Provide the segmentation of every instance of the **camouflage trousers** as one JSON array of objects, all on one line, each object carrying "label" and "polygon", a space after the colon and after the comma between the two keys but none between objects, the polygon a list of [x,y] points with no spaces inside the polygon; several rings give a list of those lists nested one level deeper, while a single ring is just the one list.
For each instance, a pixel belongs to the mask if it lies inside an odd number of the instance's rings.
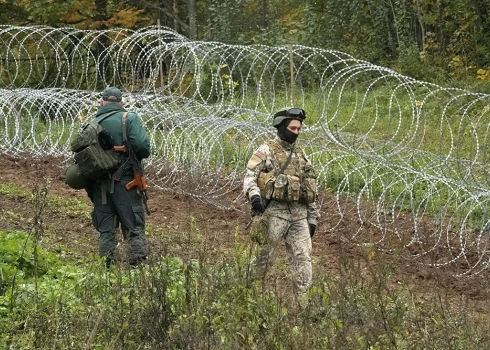
[{"label": "camouflage trousers", "polygon": [[285,242],[292,280],[296,295],[299,297],[305,295],[311,285],[312,277],[311,251],[312,246],[307,219],[291,222],[285,219],[273,216],[270,216],[268,221],[269,225],[267,238],[263,244],[257,244],[257,251],[250,264],[249,269],[250,275],[255,278],[263,279],[274,262],[277,252],[277,248],[282,241]]},{"label": "camouflage trousers", "polygon": [[94,186],[94,209],[92,215],[92,223],[99,233],[99,256],[106,257],[108,261],[112,261],[116,260],[115,252],[117,245],[117,240],[116,233],[120,224],[126,248],[126,254],[131,265],[136,265],[146,259],[145,218],[145,212],[141,197],[139,196],[135,187],[128,191],[124,186],[130,179],[114,182],[114,190],[111,194],[110,180],[106,184],[106,203],[103,203],[102,198],[101,186],[98,184]]}]

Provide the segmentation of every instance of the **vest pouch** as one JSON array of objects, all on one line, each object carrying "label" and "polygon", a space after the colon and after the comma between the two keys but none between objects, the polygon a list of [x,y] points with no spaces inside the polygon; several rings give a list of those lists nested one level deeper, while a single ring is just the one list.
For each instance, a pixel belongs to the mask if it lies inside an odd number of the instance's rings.
[{"label": "vest pouch", "polygon": [[274,184],[274,189],[273,193],[272,198],[273,199],[280,201],[284,201],[288,199],[288,176],[284,174],[279,174],[281,175],[278,175]]},{"label": "vest pouch", "polygon": [[300,201],[301,203],[308,204],[312,203],[316,201],[316,186],[317,186],[315,178],[304,178],[302,183]]},{"label": "vest pouch", "polygon": [[298,176],[291,175],[287,175],[288,183],[287,189],[288,199],[290,201],[298,201],[300,197],[300,191],[301,187],[300,180]]},{"label": "vest pouch", "polygon": [[267,200],[270,200],[274,191],[274,184],[275,180],[274,173],[272,172],[267,173],[263,172],[261,172],[258,177],[257,184],[260,190],[261,196],[263,198]]}]

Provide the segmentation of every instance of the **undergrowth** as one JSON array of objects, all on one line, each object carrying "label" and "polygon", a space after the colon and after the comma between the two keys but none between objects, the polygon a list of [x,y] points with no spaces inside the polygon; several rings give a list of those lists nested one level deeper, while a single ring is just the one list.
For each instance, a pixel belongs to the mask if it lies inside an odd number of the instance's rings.
[{"label": "undergrowth", "polygon": [[[336,266],[323,267],[315,260],[313,285],[300,307],[292,295],[290,286],[283,283],[288,272],[285,261],[280,259],[265,281],[250,280],[246,275],[251,249],[250,244],[237,236],[233,251],[213,259],[197,238],[198,225],[190,209],[188,239],[181,242],[190,252],[185,256],[198,256],[193,259],[174,256],[153,257],[144,265],[132,270],[123,263],[106,270],[104,262],[97,258],[76,263],[53,253],[50,246],[41,245],[41,239],[50,234],[43,229],[44,209],[55,203],[62,212],[68,202],[49,195],[48,188],[37,187],[31,192],[20,190],[14,186],[0,187],[3,195],[30,201],[36,207],[33,228],[29,231],[0,231],[0,348],[7,349],[484,349],[490,347],[488,314],[479,312],[467,298],[455,300],[436,287],[432,292],[416,293],[416,287],[396,275],[398,265],[407,263],[396,251],[390,260],[376,261],[373,249],[361,250],[352,258],[339,243]],[[161,228],[152,228],[153,238],[176,234]],[[81,205],[82,214],[89,208]]]},{"label": "undergrowth", "polygon": [[455,349],[481,349],[490,346],[488,323],[476,318],[466,302],[450,303],[438,292],[419,298],[406,283],[394,283],[393,266],[369,266],[369,252],[357,262],[342,258],[337,273],[317,276],[309,293],[308,302],[301,308],[277,291],[277,286],[247,279],[245,274],[248,246],[237,241],[234,254],[216,264],[166,257],[135,269],[119,266],[106,270],[102,263],[95,260],[82,266],[62,261],[54,254],[38,248],[38,259],[34,259],[34,237],[23,232],[0,232],[0,265],[2,273],[0,304],[0,347],[14,349],[241,349]]}]

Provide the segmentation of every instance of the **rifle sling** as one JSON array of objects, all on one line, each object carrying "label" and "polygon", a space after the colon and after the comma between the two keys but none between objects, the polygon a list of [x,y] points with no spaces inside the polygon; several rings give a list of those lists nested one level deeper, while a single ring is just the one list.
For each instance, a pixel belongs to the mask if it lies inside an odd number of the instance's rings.
[{"label": "rifle sling", "polygon": [[125,112],[122,117],[122,130],[123,140],[123,144],[126,144],[127,142],[127,125],[126,127],[127,116],[128,112]]},{"label": "rifle sling", "polygon": [[[132,146],[128,140],[127,133],[127,118],[128,112],[125,112],[122,117],[122,128],[123,140],[123,144],[126,145],[126,151],[128,155],[128,160],[133,166],[133,170],[135,165],[137,166],[138,162],[137,156],[136,155],[133,150]],[[142,172],[140,176],[143,176]]]},{"label": "rifle sling", "polygon": [[126,145],[127,158],[126,160],[115,173],[115,180],[120,180],[122,173],[126,168],[129,163],[133,167],[133,171],[137,171],[134,169],[140,168],[139,171],[141,176],[144,176],[143,169],[139,165],[139,161],[129,141],[127,135],[127,116],[128,112],[125,112],[122,117],[121,121],[122,125],[123,144]]},{"label": "rifle sling", "polygon": [[[134,169],[138,161],[137,157],[133,150],[131,145],[128,141],[127,136],[127,128],[126,124],[127,116],[128,112],[125,112],[122,117],[122,122],[123,144],[126,144],[128,155],[128,161],[130,162]],[[143,202],[147,215],[150,215],[150,211],[147,204],[147,199],[148,197],[145,189],[141,193],[141,194],[143,201]],[[140,173],[141,177],[144,176],[143,169],[141,166]],[[124,167],[124,164],[123,164],[120,169]],[[129,158],[133,157],[134,159],[132,160]],[[135,163],[132,162],[137,162]]]},{"label": "rifle sling", "polygon": [[130,153],[129,146],[127,140],[127,125],[126,127],[127,116],[128,112],[124,112],[123,116],[122,117],[121,122],[123,141],[123,145],[126,145],[126,151],[128,156],[117,170],[113,173],[112,178],[113,176],[113,181],[116,180],[118,181],[121,180],[122,175],[127,166],[130,161],[129,156],[129,151]]}]

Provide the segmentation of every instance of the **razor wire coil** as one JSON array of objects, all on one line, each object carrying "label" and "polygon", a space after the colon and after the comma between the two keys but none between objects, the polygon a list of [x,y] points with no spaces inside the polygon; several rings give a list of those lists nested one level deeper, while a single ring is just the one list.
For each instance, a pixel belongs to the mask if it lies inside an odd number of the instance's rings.
[{"label": "razor wire coil", "polygon": [[299,140],[318,172],[320,189],[334,191],[335,215],[325,219],[325,225],[331,233],[347,225],[352,241],[389,250],[401,242],[408,257],[435,266],[457,266],[455,275],[470,276],[485,271],[490,260],[488,246],[489,168],[487,164],[490,139],[489,95],[419,81],[340,52],[296,45],[275,47],[260,45],[243,46],[191,41],[169,29],[152,27],[136,31],[117,29],[102,31],[43,27],[19,27],[2,25],[0,29],[0,151],[14,155],[27,153],[37,156],[52,155],[70,159],[69,143],[81,126],[94,115],[101,90],[107,86],[117,86],[123,91],[127,109],[139,114],[151,140],[152,154],[145,164],[154,168],[150,181],[153,186],[194,197],[224,208],[241,208],[244,199],[238,196],[247,160],[258,145],[274,135],[270,116],[281,107],[295,105],[306,109],[308,117]]}]

